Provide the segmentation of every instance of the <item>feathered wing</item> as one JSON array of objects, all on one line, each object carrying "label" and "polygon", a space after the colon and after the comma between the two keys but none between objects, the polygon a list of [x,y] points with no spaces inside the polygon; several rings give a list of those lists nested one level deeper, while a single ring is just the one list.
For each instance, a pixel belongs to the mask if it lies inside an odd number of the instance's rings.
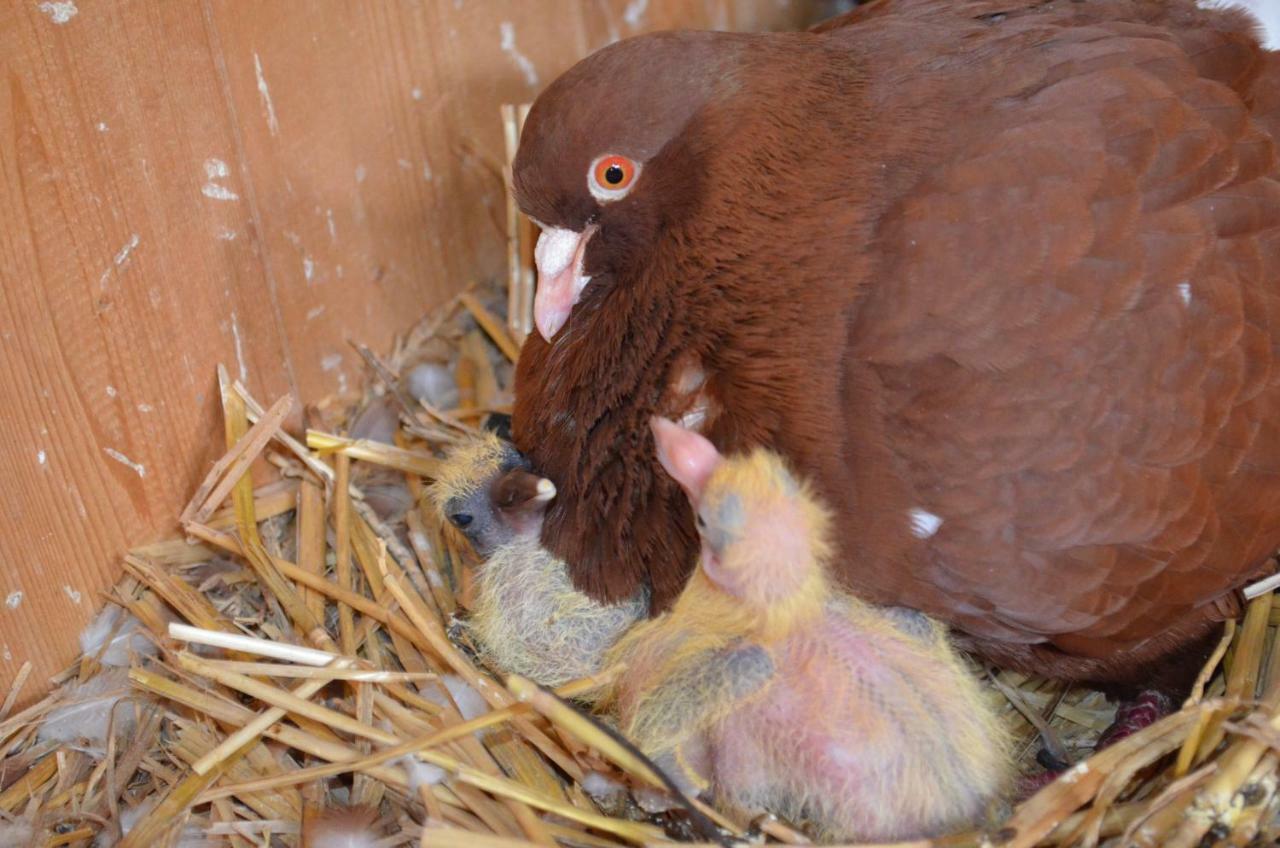
[{"label": "feathered wing", "polygon": [[[880,263],[852,327],[850,359],[870,368],[880,389],[885,438],[917,508],[942,521],[915,549],[910,575],[867,575],[904,603],[938,612],[977,636],[1025,642],[1048,641],[1071,652],[1100,655],[1136,644],[1232,589],[1280,542],[1280,369],[1275,366],[1280,325],[1280,182],[1276,154],[1280,64],[1240,34],[1197,25],[1165,30],[1157,3],[1065,6],[1073,28],[1055,27],[1050,15],[992,23],[1005,29],[987,47],[993,71],[946,158],[884,216],[873,249]],[[1156,26],[1109,19],[1137,8]]]}]

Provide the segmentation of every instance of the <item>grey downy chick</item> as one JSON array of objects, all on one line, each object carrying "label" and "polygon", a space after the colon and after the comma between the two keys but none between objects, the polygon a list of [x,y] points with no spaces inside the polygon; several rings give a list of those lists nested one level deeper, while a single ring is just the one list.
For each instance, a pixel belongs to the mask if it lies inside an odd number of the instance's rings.
[{"label": "grey downy chick", "polygon": [[648,607],[647,591],[615,605],[600,604],[574,588],[564,562],[543,548],[539,540],[544,511],[556,492],[552,482],[531,472],[528,461],[511,445],[490,432],[451,449],[429,493],[444,517],[464,534],[484,561],[479,570],[471,615],[466,624],[486,660],[495,667],[552,687],[599,672],[605,654],[633,623],[644,616]]}]

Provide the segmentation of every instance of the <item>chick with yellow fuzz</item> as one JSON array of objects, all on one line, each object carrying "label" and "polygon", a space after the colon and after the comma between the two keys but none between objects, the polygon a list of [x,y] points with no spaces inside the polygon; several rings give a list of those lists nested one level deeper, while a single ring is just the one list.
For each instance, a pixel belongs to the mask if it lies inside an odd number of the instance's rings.
[{"label": "chick with yellow fuzz", "polygon": [[448,455],[429,493],[441,514],[464,534],[484,560],[478,572],[473,605],[466,623],[487,663],[506,673],[517,673],[551,688],[599,672],[605,652],[648,609],[647,597],[643,592],[623,604],[600,604],[573,587],[564,562],[547,551],[539,541],[542,517],[556,489],[551,482],[532,473],[523,457],[509,444],[490,432],[456,446]]},{"label": "chick with yellow fuzz", "polygon": [[658,418],[652,424],[661,463],[686,492],[694,508],[702,546],[699,567],[669,613],[634,627],[610,652],[610,661],[625,661],[628,669],[607,697],[624,733],[686,792],[708,791],[724,807],[747,815],[771,811],[805,827],[820,839],[888,841],[931,836],[976,822],[1006,784],[1012,768],[1005,733],[992,705],[939,626],[918,612],[876,608],[838,590],[827,576],[831,549],[828,513],[776,455],[765,451],[724,459],[703,436]]}]

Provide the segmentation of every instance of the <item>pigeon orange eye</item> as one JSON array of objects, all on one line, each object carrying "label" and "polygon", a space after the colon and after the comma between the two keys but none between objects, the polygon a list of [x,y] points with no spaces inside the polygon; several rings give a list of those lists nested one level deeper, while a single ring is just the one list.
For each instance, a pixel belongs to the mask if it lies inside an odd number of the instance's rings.
[{"label": "pigeon orange eye", "polygon": [[592,163],[588,179],[588,187],[594,197],[604,203],[620,199],[630,191],[639,173],[639,165],[629,158],[619,155],[606,155],[598,158]]}]

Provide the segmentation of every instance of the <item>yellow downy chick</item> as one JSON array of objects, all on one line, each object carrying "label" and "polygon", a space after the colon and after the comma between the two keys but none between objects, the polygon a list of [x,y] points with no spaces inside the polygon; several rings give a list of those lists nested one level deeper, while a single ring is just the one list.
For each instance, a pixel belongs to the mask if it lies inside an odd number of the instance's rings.
[{"label": "yellow downy chick", "polygon": [[573,587],[564,562],[548,552],[539,542],[542,516],[556,489],[552,483],[529,472],[527,461],[510,445],[491,433],[455,447],[446,457],[440,474],[429,493],[443,516],[463,532],[482,557],[471,615],[466,623],[487,663],[505,672],[518,674],[552,687],[599,672],[605,651],[648,609],[646,594],[616,605],[601,605]]},{"label": "yellow downy chick", "polygon": [[1004,729],[980,687],[937,624],[917,612],[876,608],[838,590],[828,581],[829,535],[827,512],[776,456],[760,449],[744,457],[722,458],[706,438],[657,418],[652,424],[661,463],[690,496],[703,544],[699,567],[668,615],[635,626],[609,655],[629,667],[608,698],[624,732],[686,791],[709,789],[721,805],[748,815],[771,811],[805,827],[821,839],[891,841],[935,835],[975,822],[1007,783],[1011,763]]}]

